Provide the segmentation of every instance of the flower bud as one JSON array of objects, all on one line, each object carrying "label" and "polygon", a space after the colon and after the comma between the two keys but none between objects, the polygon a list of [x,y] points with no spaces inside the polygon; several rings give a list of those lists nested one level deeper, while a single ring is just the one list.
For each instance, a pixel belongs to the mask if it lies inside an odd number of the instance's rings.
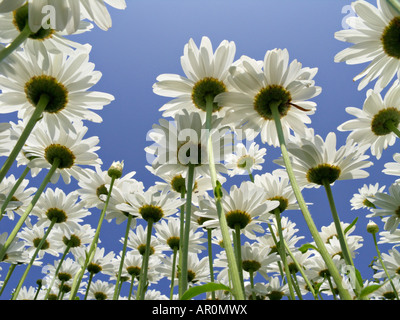
[{"label": "flower bud", "polygon": [[372,233],[370,234],[374,234],[378,232],[379,230],[379,226],[374,222],[370,220],[368,224],[367,225],[367,232]]},{"label": "flower bud", "polygon": [[123,167],[124,165],[123,161],[119,162],[120,161],[115,162],[115,160],[110,167],[108,171],[108,175],[112,178],[118,179],[119,178],[122,176]]}]

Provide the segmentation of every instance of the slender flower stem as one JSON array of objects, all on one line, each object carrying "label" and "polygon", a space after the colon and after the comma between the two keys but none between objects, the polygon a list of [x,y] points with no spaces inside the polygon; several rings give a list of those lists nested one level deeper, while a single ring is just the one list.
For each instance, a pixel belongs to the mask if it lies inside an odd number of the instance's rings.
[{"label": "slender flower stem", "polygon": [[392,279],[388,272],[386,267],[381,256],[380,250],[379,250],[377,241],[376,237],[376,233],[372,233],[373,237],[374,243],[378,257],[379,260],[388,279],[392,287],[397,300],[399,300],[399,296],[397,290],[392,281]]},{"label": "slender flower stem", "polygon": [[5,278],[2,286],[0,292],[0,297],[4,291],[5,288],[15,269],[17,265],[18,264],[10,264],[10,265],[9,269]]},{"label": "slender flower stem", "polygon": [[115,175],[111,179],[110,186],[108,191],[106,200],[103,208],[101,212],[96,231],[90,247],[84,262],[81,268],[80,272],[77,273],[74,279],[71,290],[70,300],[74,300],[76,297],[80,283],[81,283],[84,273],[88,265],[93,258],[96,250],[100,234],[100,232],[105,216],[106,211],[108,206],[115,180]]},{"label": "slender flower stem", "polygon": [[[179,276],[181,272],[182,268],[183,259],[182,258],[182,244],[184,237],[185,216],[185,204],[182,204],[180,208],[180,241],[179,251],[178,272]],[[180,276],[179,277],[178,281],[179,281],[178,289],[179,297],[183,295],[182,284],[182,277]],[[181,190],[181,197],[183,200],[186,196],[186,188],[183,188],[183,190]]]},{"label": "slender flower stem", "polygon": [[50,284],[48,287],[44,300],[47,300],[52,288],[56,278],[58,274],[63,262],[71,247],[72,243],[70,240],[69,243],[67,245],[62,257],[59,262],[54,274],[54,275]]},{"label": "slender flower stem", "polygon": [[243,292],[245,291],[244,288],[243,271],[242,262],[241,243],[241,234],[240,225],[238,224],[235,225],[235,230],[234,235],[235,233],[234,244],[236,259],[236,261],[239,272],[239,274],[241,282]]},{"label": "slender flower stem", "polygon": [[192,207],[192,195],[194,179],[195,165],[190,163],[188,166],[188,178],[187,189],[186,204],[185,219],[183,239],[180,243],[181,243],[182,267],[180,271],[180,294],[182,294],[187,290],[188,286],[188,263],[189,243],[190,227]]},{"label": "slender flower stem", "polygon": [[173,261],[171,275],[170,295],[170,300],[173,300],[174,282],[175,282],[176,264],[176,260],[178,251],[178,247],[175,246],[173,250],[173,258],[172,256]]},{"label": "slender flower stem", "polygon": [[143,261],[139,282],[137,296],[137,300],[144,300],[147,286],[147,281],[148,269],[150,253],[151,239],[152,234],[153,224],[154,223],[152,219],[148,219],[147,222],[148,226],[147,229],[147,233],[146,244],[145,253],[143,257]]},{"label": "slender flower stem", "polygon": [[211,124],[213,105],[213,97],[207,95],[206,102],[206,128],[209,134],[208,141],[208,157],[211,179],[216,205],[225,251],[227,256],[230,275],[232,282],[234,295],[237,300],[244,300],[245,298],[244,292],[242,289],[238,267],[235,260],[235,256],[230,235],[229,227],[228,227],[225,214],[222,206],[220,193],[216,170],[214,161],[212,137],[211,136]]},{"label": "slender flower stem", "polygon": [[286,241],[284,241],[285,246],[286,250],[291,258],[297,269],[300,273],[305,281],[308,287],[308,290],[312,293],[313,297],[317,300],[317,295],[312,285],[304,271],[304,269],[299,263],[293,253],[290,249]]},{"label": "slender flower stem", "polygon": [[279,209],[275,209],[274,212],[276,220],[277,227],[279,235],[279,245],[278,250],[280,254],[284,268],[288,285],[290,296],[292,300],[295,300],[295,295],[293,289],[293,285],[291,276],[289,268],[287,261],[287,258],[285,244],[285,240],[283,235],[283,231],[281,223],[281,217]]},{"label": "slender flower stem", "polygon": [[118,289],[120,282],[122,271],[124,263],[125,255],[126,255],[127,245],[129,233],[133,216],[132,215],[128,215],[127,223],[124,241],[122,254],[120,264],[118,273],[116,283],[114,290],[113,300],[118,300]]},{"label": "slender flower stem", "polygon": [[19,48],[20,46],[31,34],[32,33],[29,27],[29,23],[26,23],[25,27],[24,28],[20,33],[10,44],[10,45],[0,51],[0,63],[6,58],[13,52]]},{"label": "slender flower stem", "polygon": [[31,202],[25,210],[24,214],[22,215],[7,239],[5,243],[0,252],[0,262],[3,259],[9,247],[14,240],[17,234],[27,218],[36,204],[48,183],[50,182],[51,178],[58,167],[60,163],[60,158],[55,158],[49,171],[46,175],[44,179],[36,192]]},{"label": "slender flower stem", "polygon": [[39,294],[41,290],[43,285],[41,281],[38,283],[38,287],[37,289],[34,297],[33,300],[37,300]]},{"label": "slender flower stem", "polygon": [[291,184],[293,190],[302,213],[310,232],[323,259],[327,267],[337,286],[340,295],[343,300],[352,300],[350,293],[343,287],[342,278],[321,238],[309,211],[306,203],[302,195],[301,190],[297,183],[287,149],[280,120],[280,115],[278,109],[280,102],[278,102],[270,105],[270,106],[275,123],[280,145],[282,155]]},{"label": "slender flower stem", "polygon": [[252,295],[252,299],[255,300],[256,300],[256,295],[254,289],[254,271],[250,270],[249,272],[250,276],[250,280]]},{"label": "slender flower stem", "polygon": [[26,176],[30,170],[30,167],[28,166],[27,165],[19,178],[10,191],[1,208],[0,215],[0,222],[3,217],[6,210],[7,206],[12,199],[16,191],[23,181]]},{"label": "slender flower stem", "polygon": [[53,219],[50,224],[50,225],[46,231],[46,232],[36,248],[36,249],[24,273],[20,279],[20,280],[13,294],[12,299],[12,300],[16,300],[24,282],[36,258],[38,254],[46,240],[49,234],[56,222],[57,218],[53,218]]},{"label": "slender flower stem", "polygon": [[385,124],[385,126],[400,138],[400,131],[394,124],[392,121],[387,121]]},{"label": "slender flower stem", "polygon": [[87,299],[89,292],[90,287],[93,279],[94,274],[95,273],[91,272],[90,271],[89,278],[87,286],[86,291],[84,298],[84,300],[88,300]]},{"label": "slender flower stem", "polygon": [[[209,265],[210,273],[210,280],[212,284],[214,281],[214,273],[213,262],[212,243],[212,229],[209,229],[208,227],[207,232],[208,250]],[[211,294],[212,300],[215,300],[215,291],[212,291]]]},{"label": "slender flower stem", "polygon": [[34,111],[32,115],[13,149],[4,164],[0,171],[0,183],[4,178],[21,150],[36,124],[42,115],[42,114],[50,100],[49,96],[45,94],[42,94],[38,103],[36,106]]},{"label": "slender flower stem", "polygon": [[335,204],[330,184],[328,182],[324,181],[323,185],[324,185],[329,202],[336,230],[341,247],[343,255],[347,265],[353,266],[354,268],[354,265],[345,237],[344,233],[342,229],[340,220]]}]

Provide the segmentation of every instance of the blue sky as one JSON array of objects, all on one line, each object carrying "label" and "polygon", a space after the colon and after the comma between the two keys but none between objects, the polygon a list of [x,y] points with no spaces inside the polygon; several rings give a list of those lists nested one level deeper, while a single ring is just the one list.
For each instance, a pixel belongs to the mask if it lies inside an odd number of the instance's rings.
[{"label": "blue sky", "polygon": [[[113,27],[105,32],[96,27],[91,32],[70,38],[82,43],[90,43],[93,47],[90,59],[104,75],[94,89],[115,95],[116,100],[99,113],[103,118],[103,124],[84,123],[90,128],[86,136],[99,136],[101,148],[98,153],[104,164],[104,170],[115,160],[125,160],[125,172],[136,171],[135,178],[143,182],[146,187],[151,186],[157,179],[144,168],[147,163],[144,148],[150,144],[145,135],[162,116],[158,109],[170,99],[155,95],[151,90],[158,74],[167,73],[183,74],[180,63],[184,45],[191,37],[199,45],[202,36],[209,36],[215,48],[224,39],[236,42],[236,59],[245,54],[256,59],[263,59],[265,51],[276,48],[288,48],[290,60],[297,59],[306,67],[319,67],[315,84],[322,87],[322,93],[312,100],[317,103],[317,111],[312,117],[311,127],[324,138],[331,131],[335,131],[338,138],[338,148],[344,143],[347,135],[336,131],[338,125],[351,118],[345,111],[347,106],[362,107],[367,88],[362,91],[357,90],[357,84],[351,79],[367,65],[350,66],[333,62],[334,55],[348,45],[334,39],[334,32],[342,29],[342,20],[348,13],[349,1],[337,0],[185,0],[127,0],[128,8],[123,11],[110,9],[113,20]],[[379,162],[373,157],[374,166],[369,169],[370,177],[362,180],[336,182],[333,192],[341,219],[349,223],[359,216],[355,233],[364,236],[364,245],[360,250],[355,262],[364,277],[370,277],[372,273],[368,265],[376,254],[373,249],[371,236],[364,231],[369,219],[365,217],[366,211],[350,211],[350,201],[353,194],[364,184],[379,182],[388,187],[396,179],[381,173],[384,163],[392,160],[392,155],[400,148],[398,143],[384,152]],[[310,210],[318,228],[331,223],[331,215],[324,189],[304,191],[306,201],[314,203]],[[103,229],[102,244],[118,252],[121,248],[119,240],[123,235],[124,226],[105,223]],[[290,217],[300,228],[299,234],[306,237],[304,241],[311,241],[300,212],[289,212]],[[270,171],[278,167],[271,162],[280,155],[280,151],[266,145],[267,151],[265,170]],[[16,119],[14,114],[1,117],[2,122]],[[64,186],[61,181],[59,187],[72,191],[76,185]],[[95,227],[98,216],[95,212],[91,218]],[[31,185],[39,184],[40,180],[32,180]],[[4,266],[1,279],[5,276]],[[6,231],[0,226],[0,232]]]}]

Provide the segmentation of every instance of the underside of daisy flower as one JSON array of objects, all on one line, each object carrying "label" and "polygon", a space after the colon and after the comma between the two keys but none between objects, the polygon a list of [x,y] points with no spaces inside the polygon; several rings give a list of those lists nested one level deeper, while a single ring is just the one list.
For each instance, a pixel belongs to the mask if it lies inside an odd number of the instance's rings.
[{"label": "underside of daisy flower", "polygon": [[160,220],[164,215],[162,208],[158,206],[152,205],[145,205],[139,208],[139,212],[144,220],[149,221],[150,219],[154,222],[156,222]]},{"label": "underside of daisy flower", "polygon": [[399,125],[400,121],[400,111],[396,108],[392,107],[381,110],[373,117],[371,124],[371,129],[374,134],[378,136],[386,135],[392,132],[390,128],[389,123],[396,127]]},{"label": "underside of daisy flower", "polygon": [[261,116],[266,120],[273,120],[271,108],[271,104],[279,102],[278,109],[280,116],[283,117],[287,114],[291,106],[290,102],[292,99],[289,91],[279,85],[270,85],[262,89],[261,89],[254,99],[254,108],[258,113]]},{"label": "underside of daisy flower", "polygon": [[247,212],[240,210],[233,210],[226,213],[226,218],[228,226],[232,229],[235,229],[237,225],[242,229],[246,227],[251,221],[251,217]]},{"label": "underside of daisy flower", "polygon": [[[207,97],[211,97],[212,99],[219,94],[227,91],[225,84],[221,81],[217,79],[211,77],[207,77],[200,80],[193,86],[192,95],[192,100],[195,106],[203,111],[206,111],[206,103]],[[219,111],[222,108],[217,103],[213,103],[213,112]]]},{"label": "underside of daisy flower", "polygon": [[46,211],[46,215],[47,217],[50,221],[54,221],[57,223],[62,223],[67,221],[67,215],[65,211],[58,208],[50,208]]},{"label": "underside of daisy flower", "polygon": [[386,54],[394,58],[400,59],[400,44],[399,40],[400,36],[400,17],[396,17],[392,20],[391,20],[389,24],[385,29],[381,37],[383,48]]},{"label": "underside of daisy flower", "polygon": [[341,170],[340,168],[334,165],[326,164],[320,164],[317,166],[309,169],[306,175],[308,181],[319,185],[324,185],[324,183],[328,183],[330,184],[337,180],[340,176]]},{"label": "underside of daisy flower", "polygon": [[70,168],[74,165],[75,159],[76,158],[74,154],[71,150],[66,147],[59,144],[52,144],[45,148],[45,158],[51,165],[57,157],[60,161],[60,163],[58,167],[60,169]]}]

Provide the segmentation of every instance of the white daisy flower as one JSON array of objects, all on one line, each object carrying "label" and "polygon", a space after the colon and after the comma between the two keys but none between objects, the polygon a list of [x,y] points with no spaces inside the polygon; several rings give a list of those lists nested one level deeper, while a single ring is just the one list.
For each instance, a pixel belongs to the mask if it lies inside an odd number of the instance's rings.
[{"label": "white daisy flower", "polygon": [[[33,52],[41,53],[44,57],[49,52],[55,53],[64,52],[68,54],[72,54],[76,48],[83,48],[82,44],[73,41],[65,37],[68,34],[64,31],[57,31],[49,27],[45,29],[43,28],[39,29],[36,33],[33,33],[23,42],[22,47],[29,46]],[[23,30],[28,18],[28,7],[26,5],[13,12],[0,13],[0,42],[6,44],[11,43]],[[80,34],[89,31],[93,28],[93,25],[82,20],[74,34]]]},{"label": "white daisy flower", "polygon": [[18,118],[26,121],[30,119],[43,94],[49,96],[49,101],[43,113],[43,117],[38,123],[45,122],[53,132],[56,127],[73,130],[72,121],[86,120],[99,123],[103,120],[99,115],[91,110],[100,110],[115,98],[111,95],[102,92],[87,91],[101,79],[101,73],[94,70],[94,64],[89,62],[89,54],[91,47],[85,44],[85,49],[77,50],[69,56],[63,53],[55,54],[49,54],[49,60],[30,50],[15,52],[10,59],[9,67],[0,76],[0,105],[1,113],[9,113],[18,111]]},{"label": "white daisy flower", "polygon": [[[127,247],[142,255],[146,254],[145,253],[146,247],[146,240],[148,227],[144,228],[140,223],[135,229],[129,231],[128,236]],[[151,234],[150,249],[150,256],[161,256],[166,249],[167,251],[167,247],[165,244],[161,243],[159,239],[155,236]],[[124,243],[124,238],[120,239],[120,243]]]},{"label": "white daisy flower", "polygon": [[107,281],[97,280],[96,281],[92,283],[89,289],[88,295],[87,298],[89,300],[112,300],[113,298],[115,285],[114,284]]},{"label": "white daisy flower", "polygon": [[36,225],[39,226],[47,227],[54,221],[59,229],[73,231],[79,228],[79,224],[84,220],[82,219],[92,214],[84,207],[84,203],[78,200],[79,195],[76,191],[65,195],[64,191],[58,188],[54,189],[48,188],[41,196],[35,206],[32,210],[32,214],[38,218]]},{"label": "white daisy flower", "polygon": [[244,145],[243,143],[239,143],[234,146],[234,153],[228,154],[225,160],[225,165],[228,170],[229,176],[241,175],[245,175],[251,173],[255,170],[262,170],[262,165],[265,161],[264,157],[266,153],[266,148],[261,148],[256,142],[252,142],[249,146]]},{"label": "white daisy flower", "polygon": [[380,238],[378,242],[378,244],[382,244],[387,243],[391,244],[400,245],[400,229],[397,229],[392,232],[387,231],[383,231],[379,233]]},{"label": "white daisy flower", "polygon": [[[392,278],[391,282],[385,281],[383,280],[377,283],[375,282],[372,284],[376,284],[381,285],[378,289],[371,294],[371,297],[378,300],[396,300],[396,297],[400,291],[400,279],[398,278]],[[392,282],[394,286],[395,287],[396,293],[393,291]]]},{"label": "white daisy flower", "polygon": [[[16,239],[14,239],[11,244],[6,251],[4,256],[1,261],[2,262],[12,263],[15,264],[22,263],[26,263],[29,261],[29,257],[25,247],[26,244],[25,241],[21,241]],[[5,243],[8,238],[8,234],[9,233],[5,232],[0,234],[0,249],[2,249]]]},{"label": "white daisy flower", "polygon": [[61,248],[62,251],[65,251],[68,246],[69,249],[75,256],[79,250],[85,250],[86,246],[91,244],[95,234],[95,231],[90,224],[85,224],[83,225],[79,224],[77,229],[72,230],[64,228],[59,228],[56,224],[51,232],[50,236],[57,246]]},{"label": "white daisy flower", "polygon": [[287,50],[275,49],[266,52],[262,66],[256,61],[245,56],[241,57],[241,63],[231,69],[230,81],[234,85],[236,90],[222,93],[217,96],[215,100],[218,104],[230,110],[225,120],[227,124],[236,123],[236,128],[244,130],[247,139],[252,140],[260,133],[262,142],[275,146],[279,146],[275,123],[272,116],[271,103],[280,103],[278,109],[281,119],[283,131],[286,138],[290,135],[290,130],[302,133],[311,121],[308,115],[315,113],[316,104],[308,100],[320,94],[321,88],[314,85],[313,79],[317,72],[317,68],[302,68],[302,64],[295,60],[289,64],[289,54]]},{"label": "white daisy flower", "polygon": [[371,89],[367,91],[362,110],[354,107],[347,107],[346,112],[356,117],[355,119],[349,120],[338,126],[338,131],[351,131],[347,138],[353,140],[361,145],[370,145],[372,155],[376,156],[377,160],[381,158],[382,153],[388,146],[392,146],[395,142],[397,137],[392,128],[399,128],[400,120],[400,106],[399,102],[400,94],[400,84],[397,79],[387,92],[383,99],[381,94]]},{"label": "white daisy flower", "polygon": [[[384,164],[385,169],[382,170],[382,172],[388,175],[396,176],[400,176],[399,170],[400,168],[400,153],[395,153],[393,156],[393,158],[394,162],[388,162]],[[395,182],[400,182],[400,178],[395,180],[397,181]]]},{"label": "white daisy flower", "polygon": [[[195,176],[210,176],[209,170],[208,151],[208,136],[205,124],[198,113],[193,112],[189,114],[185,109],[182,114],[176,114],[174,122],[161,118],[158,124],[153,125],[153,129],[149,134],[149,138],[155,143],[145,149],[148,155],[154,157],[150,161],[156,175],[160,174],[177,175],[179,174],[186,175],[190,164],[195,165]],[[227,153],[231,151],[232,141],[232,135],[227,128],[219,128],[211,131],[211,138],[213,142],[213,148],[216,171],[219,173],[226,173],[226,168],[221,162]],[[213,128],[217,128],[222,120],[213,116]]]},{"label": "white daisy flower", "polygon": [[266,173],[254,176],[254,184],[264,189],[267,200],[277,200],[280,202],[279,209],[282,213],[285,210],[295,210],[299,209],[293,190],[291,186],[289,178],[285,171],[284,175],[279,169],[274,171],[271,173]]},{"label": "white daisy flower", "polygon": [[[388,253],[383,253],[381,254],[383,262],[386,268],[389,275],[390,276],[394,276],[398,279],[399,275],[398,271],[400,267],[400,252],[395,248],[393,248],[388,251]],[[375,274],[374,272],[374,277],[375,279],[386,278],[386,274],[380,262],[381,261],[377,261],[373,264],[372,269],[377,270]]]},{"label": "white daisy flower", "polygon": [[[373,163],[366,160],[370,156],[363,154],[369,146],[359,146],[351,140],[347,140],[346,144],[336,150],[336,133],[330,132],[324,141],[321,136],[315,135],[313,140],[305,139],[301,139],[301,143],[288,141],[287,148],[293,163],[293,170],[299,186],[309,188],[315,187],[317,188],[326,182],[332,185],[336,180],[357,179],[368,177],[369,173],[363,169],[370,167]],[[282,158],[275,161],[278,164],[284,166]]]},{"label": "white daisy flower", "polygon": [[280,300],[285,296],[289,296],[290,292],[289,293],[289,288],[287,283],[285,284],[278,278],[280,277],[270,277],[267,286],[267,291],[265,295],[267,296],[268,300]]},{"label": "white daisy flower", "polygon": [[374,184],[376,185],[371,184],[367,185],[368,184],[364,184],[363,187],[359,188],[357,193],[354,194],[350,201],[351,205],[351,210],[357,210],[363,208],[367,208],[371,211],[374,207],[373,202],[370,201],[374,196],[377,192],[382,193],[384,190],[386,186],[383,186],[379,187],[379,183]]},{"label": "white daisy flower", "polygon": [[394,232],[398,226],[400,222],[400,184],[394,183],[389,188],[389,193],[377,192],[374,197],[370,197],[372,203],[373,202],[376,208],[373,208],[371,214],[367,215],[368,218],[377,217],[383,217],[383,221],[385,222],[384,227],[386,231]]},{"label": "white daisy flower", "polygon": [[33,157],[28,165],[32,168],[50,168],[55,160],[59,159],[60,163],[53,175],[51,179],[51,183],[56,183],[61,175],[65,183],[69,184],[72,176],[79,181],[82,176],[86,176],[86,171],[80,166],[99,166],[103,163],[95,152],[100,148],[97,145],[99,141],[98,137],[91,137],[83,139],[88,129],[80,122],[74,124],[74,132],[67,133],[62,127],[53,133],[44,126],[38,126],[31,134],[26,143],[23,150],[27,157]]},{"label": "white daisy flower", "polygon": [[[157,77],[157,81],[153,86],[153,91],[159,95],[174,98],[160,108],[164,117],[174,116],[182,110],[185,109],[191,112],[198,112],[203,120],[206,118],[206,98],[209,94],[213,99],[217,94],[231,89],[229,83],[227,82],[228,70],[233,62],[236,49],[234,42],[222,41],[214,53],[211,42],[208,37],[202,37],[199,49],[191,38],[184,48],[184,53],[181,59],[181,65],[186,77],[174,74],[163,74]],[[214,103],[212,112],[220,117],[224,117],[225,109]]]},{"label": "white daisy flower", "polygon": [[[264,190],[251,182],[245,181],[238,187],[234,184],[229,191],[222,189],[223,195],[221,199],[222,205],[226,218],[228,226],[233,230],[240,229],[247,238],[252,239],[256,238],[256,232],[260,233],[264,233],[264,227],[260,226],[260,222],[265,222],[266,217],[275,209],[279,206],[279,201],[270,200],[266,200]],[[219,221],[214,199],[208,195],[205,199],[200,201],[200,212],[197,214],[209,219],[203,223],[203,227],[211,228],[215,228],[219,226]]]},{"label": "white daisy flower", "polygon": [[346,23],[352,28],[339,31],[335,33],[335,38],[341,41],[352,43],[352,46],[341,51],[335,56],[335,62],[345,62],[352,65],[355,64],[369,63],[369,65],[359,74],[354,78],[354,82],[361,79],[357,89],[361,90],[367,86],[367,84],[377,79],[374,88],[379,91],[386,87],[400,69],[400,47],[397,40],[400,33],[400,26],[399,28],[400,17],[396,11],[392,8],[386,0],[377,0],[377,7],[364,0],[359,0],[351,3],[352,9],[357,14],[346,19]]}]

